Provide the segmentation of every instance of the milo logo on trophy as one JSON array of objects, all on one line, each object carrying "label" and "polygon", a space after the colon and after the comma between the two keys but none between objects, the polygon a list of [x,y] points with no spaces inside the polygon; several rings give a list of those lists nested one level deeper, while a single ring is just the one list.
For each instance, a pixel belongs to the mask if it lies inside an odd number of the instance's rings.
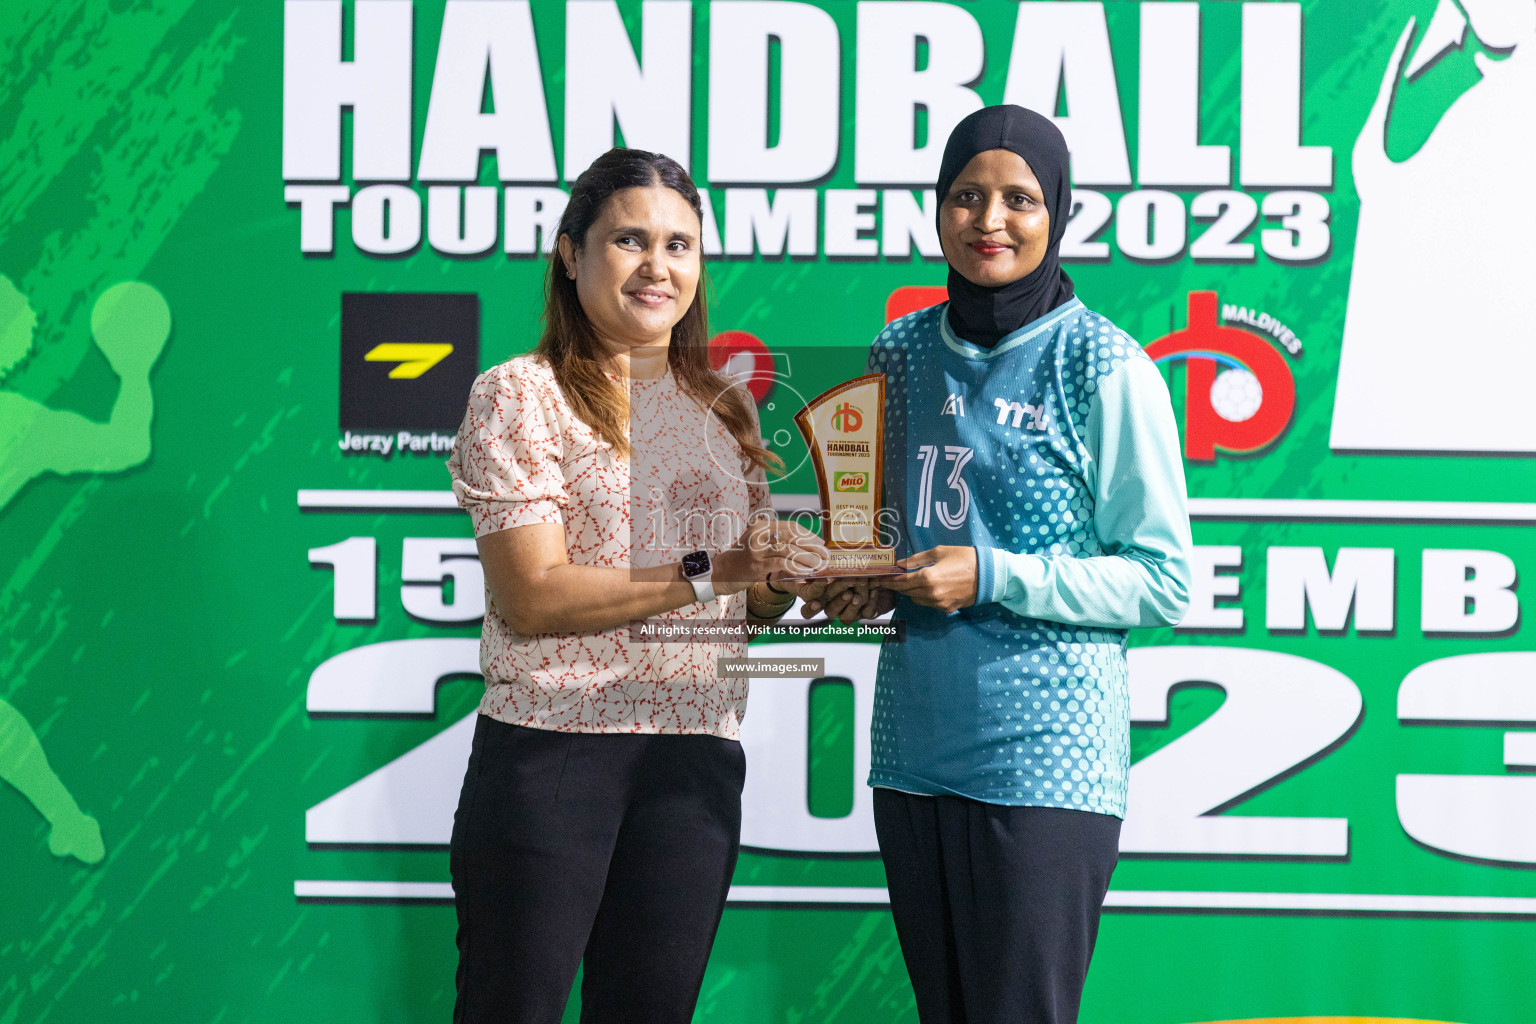
[{"label": "milo logo on trophy", "polygon": [[869,490],[869,473],[862,471],[855,472],[838,472],[834,473],[833,488],[834,492],[864,492]]},{"label": "milo logo on trophy", "polygon": [[815,397],[793,417],[811,452],[823,510],[822,537],[831,557],[828,566],[810,577],[898,575],[895,549],[878,544],[877,515],[882,503],[882,461],[885,375],[873,374],[850,380]]}]

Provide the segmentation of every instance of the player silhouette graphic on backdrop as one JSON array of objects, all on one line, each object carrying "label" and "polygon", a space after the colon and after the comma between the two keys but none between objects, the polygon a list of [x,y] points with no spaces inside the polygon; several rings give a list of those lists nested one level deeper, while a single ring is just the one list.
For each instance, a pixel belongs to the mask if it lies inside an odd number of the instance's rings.
[{"label": "player silhouette graphic on backdrop", "polygon": [[[151,450],[150,425],[154,408],[148,375],[170,335],[170,311],[163,297],[146,283],[126,282],[111,287],[99,297],[92,310],[91,329],[97,346],[120,379],[120,390],[107,423],[98,423],[72,411],[51,408],[21,394],[0,390],[0,514],[25,483],[44,473],[112,473],[133,467],[147,460]],[[16,709],[0,698],[0,778],[21,792],[51,825],[49,849],[56,856],[73,856],[88,865],[100,861],[105,853],[98,821],[83,812],[50,765],[35,731]],[[0,276],[0,381],[30,352],[37,318],[26,299],[5,276]]]},{"label": "player silhouette graphic on backdrop", "polygon": [[[1536,0],[1440,0],[1411,60],[1403,62],[1416,26],[1411,19],[1391,56],[1379,94],[1353,149],[1353,170],[1360,207],[1330,443],[1337,450],[1536,453],[1536,420],[1528,394],[1536,372],[1536,345],[1530,337],[1536,310],[1536,195],[1530,183],[1536,161]],[[1399,163],[1386,153],[1386,130],[1399,80],[1416,76],[1465,40],[1468,26],[1486,52],[1472,55],[1481,78],[1450,105],[1418,152]]]}]

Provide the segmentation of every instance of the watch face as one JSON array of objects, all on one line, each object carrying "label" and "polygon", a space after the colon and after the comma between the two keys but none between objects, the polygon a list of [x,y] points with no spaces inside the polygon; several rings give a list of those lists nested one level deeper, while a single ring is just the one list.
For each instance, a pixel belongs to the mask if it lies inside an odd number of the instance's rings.
[{"label": "watch face", "polygon": [[684,555],[682,561],[683,573],[686,578],[692,579],[709,573],[711,569],[711,561],[707,551],[696,551]]}]

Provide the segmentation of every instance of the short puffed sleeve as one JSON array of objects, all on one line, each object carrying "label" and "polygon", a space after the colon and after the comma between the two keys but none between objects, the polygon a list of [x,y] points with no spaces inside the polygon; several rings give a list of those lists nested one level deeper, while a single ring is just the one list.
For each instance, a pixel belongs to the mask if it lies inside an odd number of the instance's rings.
[{"label": "short puffed sleeve", "polygon": [[473,385],[452,456],[447,462],[457,502],[470,513],[476,537],[535,523],[563,523],[561,511],[569,499],[561,466],[563,443],[555,406],[559,400],[552,387],[542,387],[536,371],[523,360],[514,360],[482,373]]}]

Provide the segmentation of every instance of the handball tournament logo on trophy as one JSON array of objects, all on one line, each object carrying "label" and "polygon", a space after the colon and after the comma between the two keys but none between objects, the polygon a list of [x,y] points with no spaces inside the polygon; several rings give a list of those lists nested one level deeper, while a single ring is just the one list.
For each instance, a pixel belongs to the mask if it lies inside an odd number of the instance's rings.
[{"label": "handball tournament logo on trophy", "polygon": [[793,417],[805,440],[812,458],[823,511],[822,537],[831,557],[827,566],[810,577],[898,575],[895,548],[879,544],[877,528],[883,493],[882,476],[884,433],[885,374],[872,374],[852,379],[815,397]]}]

